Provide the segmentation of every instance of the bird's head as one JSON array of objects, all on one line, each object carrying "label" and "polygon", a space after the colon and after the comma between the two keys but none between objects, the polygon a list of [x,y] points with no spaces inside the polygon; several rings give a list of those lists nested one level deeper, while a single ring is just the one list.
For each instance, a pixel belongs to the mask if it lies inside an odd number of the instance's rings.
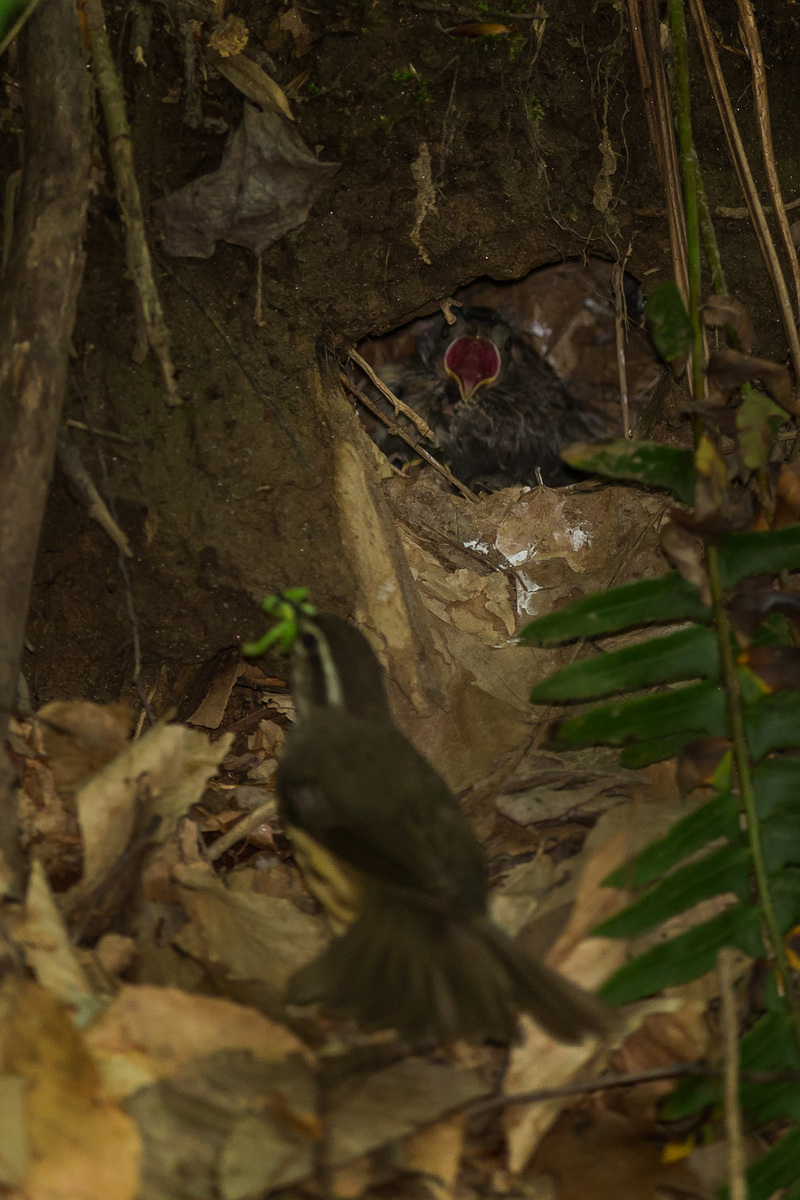
[{"label": "bird's head", "polygon": [[292,651],[293,662],[292,691],[298,718],[302,721],[313,708],[336,708],[355,716],[375,720],[389,715],[383,670],[366,637],[357,629],[345,621],[332,615],[298,613],[297,632]]},{"label": "bird's head", "polygon": [[443,327],[442,340],[448,342],[443,357],[444,372],[457,384],[462,401],[468,401],[480,388],[492,385],[501,373],[503,365],[503,354],[510,348],[512,329],[492,308],[464,308],[458,313],[454,325]]}]

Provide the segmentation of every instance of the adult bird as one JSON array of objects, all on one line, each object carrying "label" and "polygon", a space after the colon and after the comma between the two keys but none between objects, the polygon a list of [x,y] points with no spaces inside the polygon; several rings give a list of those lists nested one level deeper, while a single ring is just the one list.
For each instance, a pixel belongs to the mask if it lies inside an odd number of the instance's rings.
[{"label": "adult bird", "polygon": [[[511,484],[563,484],[576,478],[562,461],[560,450],[571,442],[596,439],[607,431],[602,418],[583,409],[523,333],[517,333],[493,308],[475,307],[458,310],[454,324],[448,325],[443,318],[422,324],[413,356],[384,364],[378,372],[391,389],[430,424],[447,465],[460,480],[469,485],[505,486]],[[385,437],[377,439],[382,448],[393,445]]]},{"label": "adult bird", "polygon": [[515,1034],[519,1011],[529,1012],[551,1035],[569,1042],[610,1027],[610,1013],[598,999],[526,955],[487,915],[487,870],[479,844],[444,780],[391,721],[382,668],[363,634],[342,619],[300,611],[294,645],[292,690],[297,714],[276,774],[280,811],[306,884],[323,906],[337,935],[319,958],[293,976],[287,999],[294,1004],[320,1003],[326,1014],[356,1017],[363,1028],[390,1029],[413,1038],[510,1042]]}]

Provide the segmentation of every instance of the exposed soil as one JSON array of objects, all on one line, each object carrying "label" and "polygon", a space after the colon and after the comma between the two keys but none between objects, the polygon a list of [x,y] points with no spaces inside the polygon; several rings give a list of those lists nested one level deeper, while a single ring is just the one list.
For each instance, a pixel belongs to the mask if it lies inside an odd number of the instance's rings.
[{"label": "exposed soil", "polygon": [[[332,441],[359,437],[351,408],[336,385],[336,351],[433,309],[454,290],[479,276],[514,279],[546,263],[591,253],[621,259],[647,287],[671,274],[659,175],[642,108],[622,4],[568,1],[548,7],[547,22],[534,21],[535,5],[512,5],[509,36],[471,40],[445,31],[483,13],[425,3],[330,4],[292,9],[308,35],[281,35],[274,22],[288,11],[280,4],[242,0],[236,10],[250,30],[249,48],[272,56],[265,64],[284,88],[293,81],[298,129],[322,160],[341,162],[339,173],[305,222],[263,254],[263,326],[254,321],[256,262],[247,251],[221,242],[208,261],[158,258],[156,270],[173,342],[182,406],[168,408],[153,358],[132,362],[137,327],[132,286],[125,276],[122,232],[106,165],[103,124],[98,117],[98,188],[91,209],[85,274],[65,416],[129,438],[121,443],[70,430],[90,470],[111,497],[135,553],[128,566],[146,687],[164,703],[183,694],[197,665],[255,632],[260,597],[287,586],[305,584],[321,607],[349,613],[358,584],[341,545],[328,461]],[[132,663],[131,620],[116,550],[78,504],[57,471],[42,537],[24,667],[35,702],[71,694],[107,701],[130,689]],[[242,96],[210,67],[201,88],[202,112],[217,128],[188,128],[178,88],[185,72],[177,20],[206,14],[173,4],[155,7],[145,67],[132,61],[128,11],[108,12],[127,92],[144,205],[218,166],[225,134],[241,120]],[[771,70],[774,129],[787,197],[800,188],[800,163],[786,72],[797,69],[787,49],[797,18],[777,3],[758,13]],[[723,219],[718,222],[730,284],[749,303],[761,356],[782,358],[784,348],[747,221]],[[711,204],[741,204],[705,86],[697,86],[696,123]],[[724,64],[734,96],[750,87],[746,61],[727,53]],[[743,129],[754,164],[759,158],[750,127]],[[723,41],[736,42],[724,13]]]}]

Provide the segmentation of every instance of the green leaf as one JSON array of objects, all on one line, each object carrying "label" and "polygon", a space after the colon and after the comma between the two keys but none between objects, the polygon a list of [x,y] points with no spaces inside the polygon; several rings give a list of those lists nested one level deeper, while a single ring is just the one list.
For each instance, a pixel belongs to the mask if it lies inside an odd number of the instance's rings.
[{"label": "green leaf", "polygon": [[733,892],[743,902],[747,900],[750,891],[749,870],[751,859],[749,846],[725,845],[675,871],[621,912],[604,922],[593,931],[596,936],[634,937],[678,914],[687,910],[700,901],[713,896]]},{"label": "green leaf", "polygon": [[16,36],[35,9],[40,0],[0,0],[0,56]]},{"label": "green leaf", "polygon": [[698,1077],[687,1077],[680,1080],[673,1092],[666,1097],[660,1108],[660,1116],[667,1121],[679,1120],[694,1114],[720,1102],[722,1091],[720,1080]]},{"label": "green leaf", "polygon": [[736,423],[739,446],[744,464],[749,469],[756,470],[765,465],[769,460],[773,444],[780,427],[787,419],[787,413],[763,392],[751,387],[747,390],[743,400],[736,412]]},{"label": "green leaf", "polygon": [[553,740],[556,745],[567,746],[589,743],[618,745],[630,738],[641,739],[655,738],[666,729],[672,734],[691,731],[694,740],[704,736],[727,736],[727,720],[724,692],[712,682],[703,682],[670,690],[642,698],[603,705],[559,723]]},{"label": "green leaf", "polygon": [[662,356],[669,364],[688,353],[693,337],[692,324],[676,284],[672,280],[657,286],[651,293],[646,300],[645,317],[653,341]]},{"label": "green leaf", "polygon": [[800,862],[800,805],[796,799],[793,805],[776,809],[766,821],[760,823],[763,854],[766,868],[770,872],[777,872],[789,864]]},{"label": "green leaf", "polygon": [[583,471],[600,474],[615,479],[625,479],[649,486],[667,489],[682,503],[689,505],[694,501],[695,477],[693,452],[658,443],[625,439],[611,439],[605,441],[590,443],[579,443],[562,450],[562,456],[569,465]]},{"label": "green leaf", "polygon": [[622,748],[620,752],[620,765],[629,769],[639,769],[648,765],[675,757],[680,754],[684,747],[702,736],[698,731],[684,730],[677,734],[664,737],[639,741]]},{"label": "green leaf", "polygon": [[777,1191],[784,1186],[797,1183],[800,1160],[800,1127],[791,1130],[754,1164],[747,1170],[749,1200],[768,1200]]},{"label": "green leaf", "polygon": [[740,1063],[742,1071],[747,1071],[800,1068],[800,1059],[792,1015],[783,1007],[780,1012],[767,1012],[760,1017],[755,1025],[743,1035],[740,1044]]},{"label": "green leaf", "polygon": [[732,588],[744,577],[765,574],[773,575],[784,570],[791,571],[800,568],[800,525],[794,525],[780,530],[729,533],[723,538],[718,548],[718,558],[721,583],[724,588]]},{"label": "green leaf", "polygon": [[604,882],[605,886],[626,887],[640,887],[646,885],[684,859],[719,837],[735,840],[739,831],[739,799],[728,791],[717,795],[676,823],[665,837],[651,843],[634,858],[615,870]]},{"label": "green leaf", "polygon": [[800,758],[790,757],[782,757],[760,763],[753,772],[756,805],[759,817],[763,821],[767,820],[775,810],[786,805],[796,804],[800,795]]},{"label": "green leaf", "polygon": [[751,755],[756,761],[774,749],[800,748],[800,692],[788,691],[764,696],[745,710],[744,716],[745,730]]},{"label": "green leaf", "polygon": [[532,689],[530,699],[535,702],[560,701],[598,696],[655,684],[700,677],[719,677],[719,661],[716,634],[705,626],[694,626],[679,631],[620,649],[593,659],[576,662],[548,677]]},{"label": "green leaf", "polygon": [[666,987],[693,980],[714,967],[718,950],[723,946],[734,946],[753,957],[763,955],[760,911],[755,907],[738,904],[702,924],[694,927],[666,942],[660,943],[623,966],[602,986],[601,995],[612,1005],[624,1004],[659,991]]},{"label": "green leaf", "polygon": [[683,579],[676,571],[659,578],[643,580],[578,600],[559,611],[537,619],[523,628],[518,636],[521,642],[544,646],[583,637],[593,637],[637,626],[692,619],[710,623],[712,613],[702,602],[697,588]]},{"label": "green leaf", "polygon": [[749,1083],[744,1079],[741,1084],[740,1099],[742,1110],[751,1116],[759,1126],[776,1118],[789,1118],[800,1119],[800,1082],[780,1081],[768,1083]]}]

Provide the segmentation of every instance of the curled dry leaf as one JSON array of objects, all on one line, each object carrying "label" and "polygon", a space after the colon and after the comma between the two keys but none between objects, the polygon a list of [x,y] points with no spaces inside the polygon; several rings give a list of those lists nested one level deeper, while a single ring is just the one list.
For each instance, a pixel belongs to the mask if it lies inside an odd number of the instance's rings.
[{"label": "curled dry leaf", "polygon": [[15,939],[22,949],[27,963],[41,985],[55,998],[73,1009],[80,1023],[84,1024],[99,1011],[100,1004],[74,952],[70,938],[52,894],[42,864],[34,859],[28,884],[24,918],[15,933]]},{"label": "curled dry leaf", "polygon": [[120,755],[82,787],[76,798],[84,846],[84,877],[64,896],[67,909],[72,910],[85,900],[106,877],[127,848],[136,830],[144,828],[157,817],[160,821],[152,836],[160,842],[171,833],[177,821],[201,796],[208,778],[215,773],[231,742],[230,735],[223,736],[212,745],[205,734],[177,725],[156,725],[137,741],[128,745]]},{"label": "curled dry leaf", "polygon": [[43,750],[49,761],[57,791],[70,794],[120,753],[128,742],[131,728],[130,714],[122,704],[99,705],[86,700],[63,700],[48,703],[35,714],[41,725]]},{"label": "curled dry leaf", "polygon": [[249,100],[263,108],[294,121],[294,117],[287,97],[282,88],[255,62],[245,54],[236,53],[226,56],[211,47],[207,52],[207,58],[225,78]]},{"label": "curled dry leaf", "polygon": [[702,541],[694,532],[671,520],[663,525],[661,532],[661,546],[670,563],[679,571],[682,577],[697,587],[705,604],[710,604],[710,593]]},{"label": "curled dry leaf", "polygon": [[753,336],[752,325],[747,310],[739,299],[733,296],[719,296],[715,295],[708,298],[702,310],[702,317],[705,324],[710,327],[730,327],[738,339],[741,350],[746,354],[750,354],[753,347]]},{"label": "curled dry leaf", "polygon": [[772,521],[772,528],[784,528],[800,521],[800,475],[793,465],[784,462],[781,468],[776,490],[776,506]]},{"label": "curled dry leaf", "polygon": [[237,55],[244,49],[249,39],[249,32],[245,23],[240,16],[229,15],[220,26],[213,30],[208,39],[208,46],[224,57],[229,57]]},{"label": "curled dry leaf", "polygon": [[709,382],[722,396],[728,396],[744,383],[759,380],[777,403],[785,410],[796,416],[798,411],[797,403],[792,395],[791,381],[788,370],[784,367],[768,360],[758,359],[731,349],[725,349],[714,353],[709,358],[706,371]]},{"label": "curled dry leaf", "polygon": [[304,223],[312,204],[327,187],[340,164],[319,162],[285,118],[274,111],[260,111],[251,103],[245,104],[243,122],[227,142],[220,168],[189,183],[153,205],[153,217],[163,232],[165,250],[172,255],[209,258],[220,239],[248,248],[256,256],[290,230]]}]

